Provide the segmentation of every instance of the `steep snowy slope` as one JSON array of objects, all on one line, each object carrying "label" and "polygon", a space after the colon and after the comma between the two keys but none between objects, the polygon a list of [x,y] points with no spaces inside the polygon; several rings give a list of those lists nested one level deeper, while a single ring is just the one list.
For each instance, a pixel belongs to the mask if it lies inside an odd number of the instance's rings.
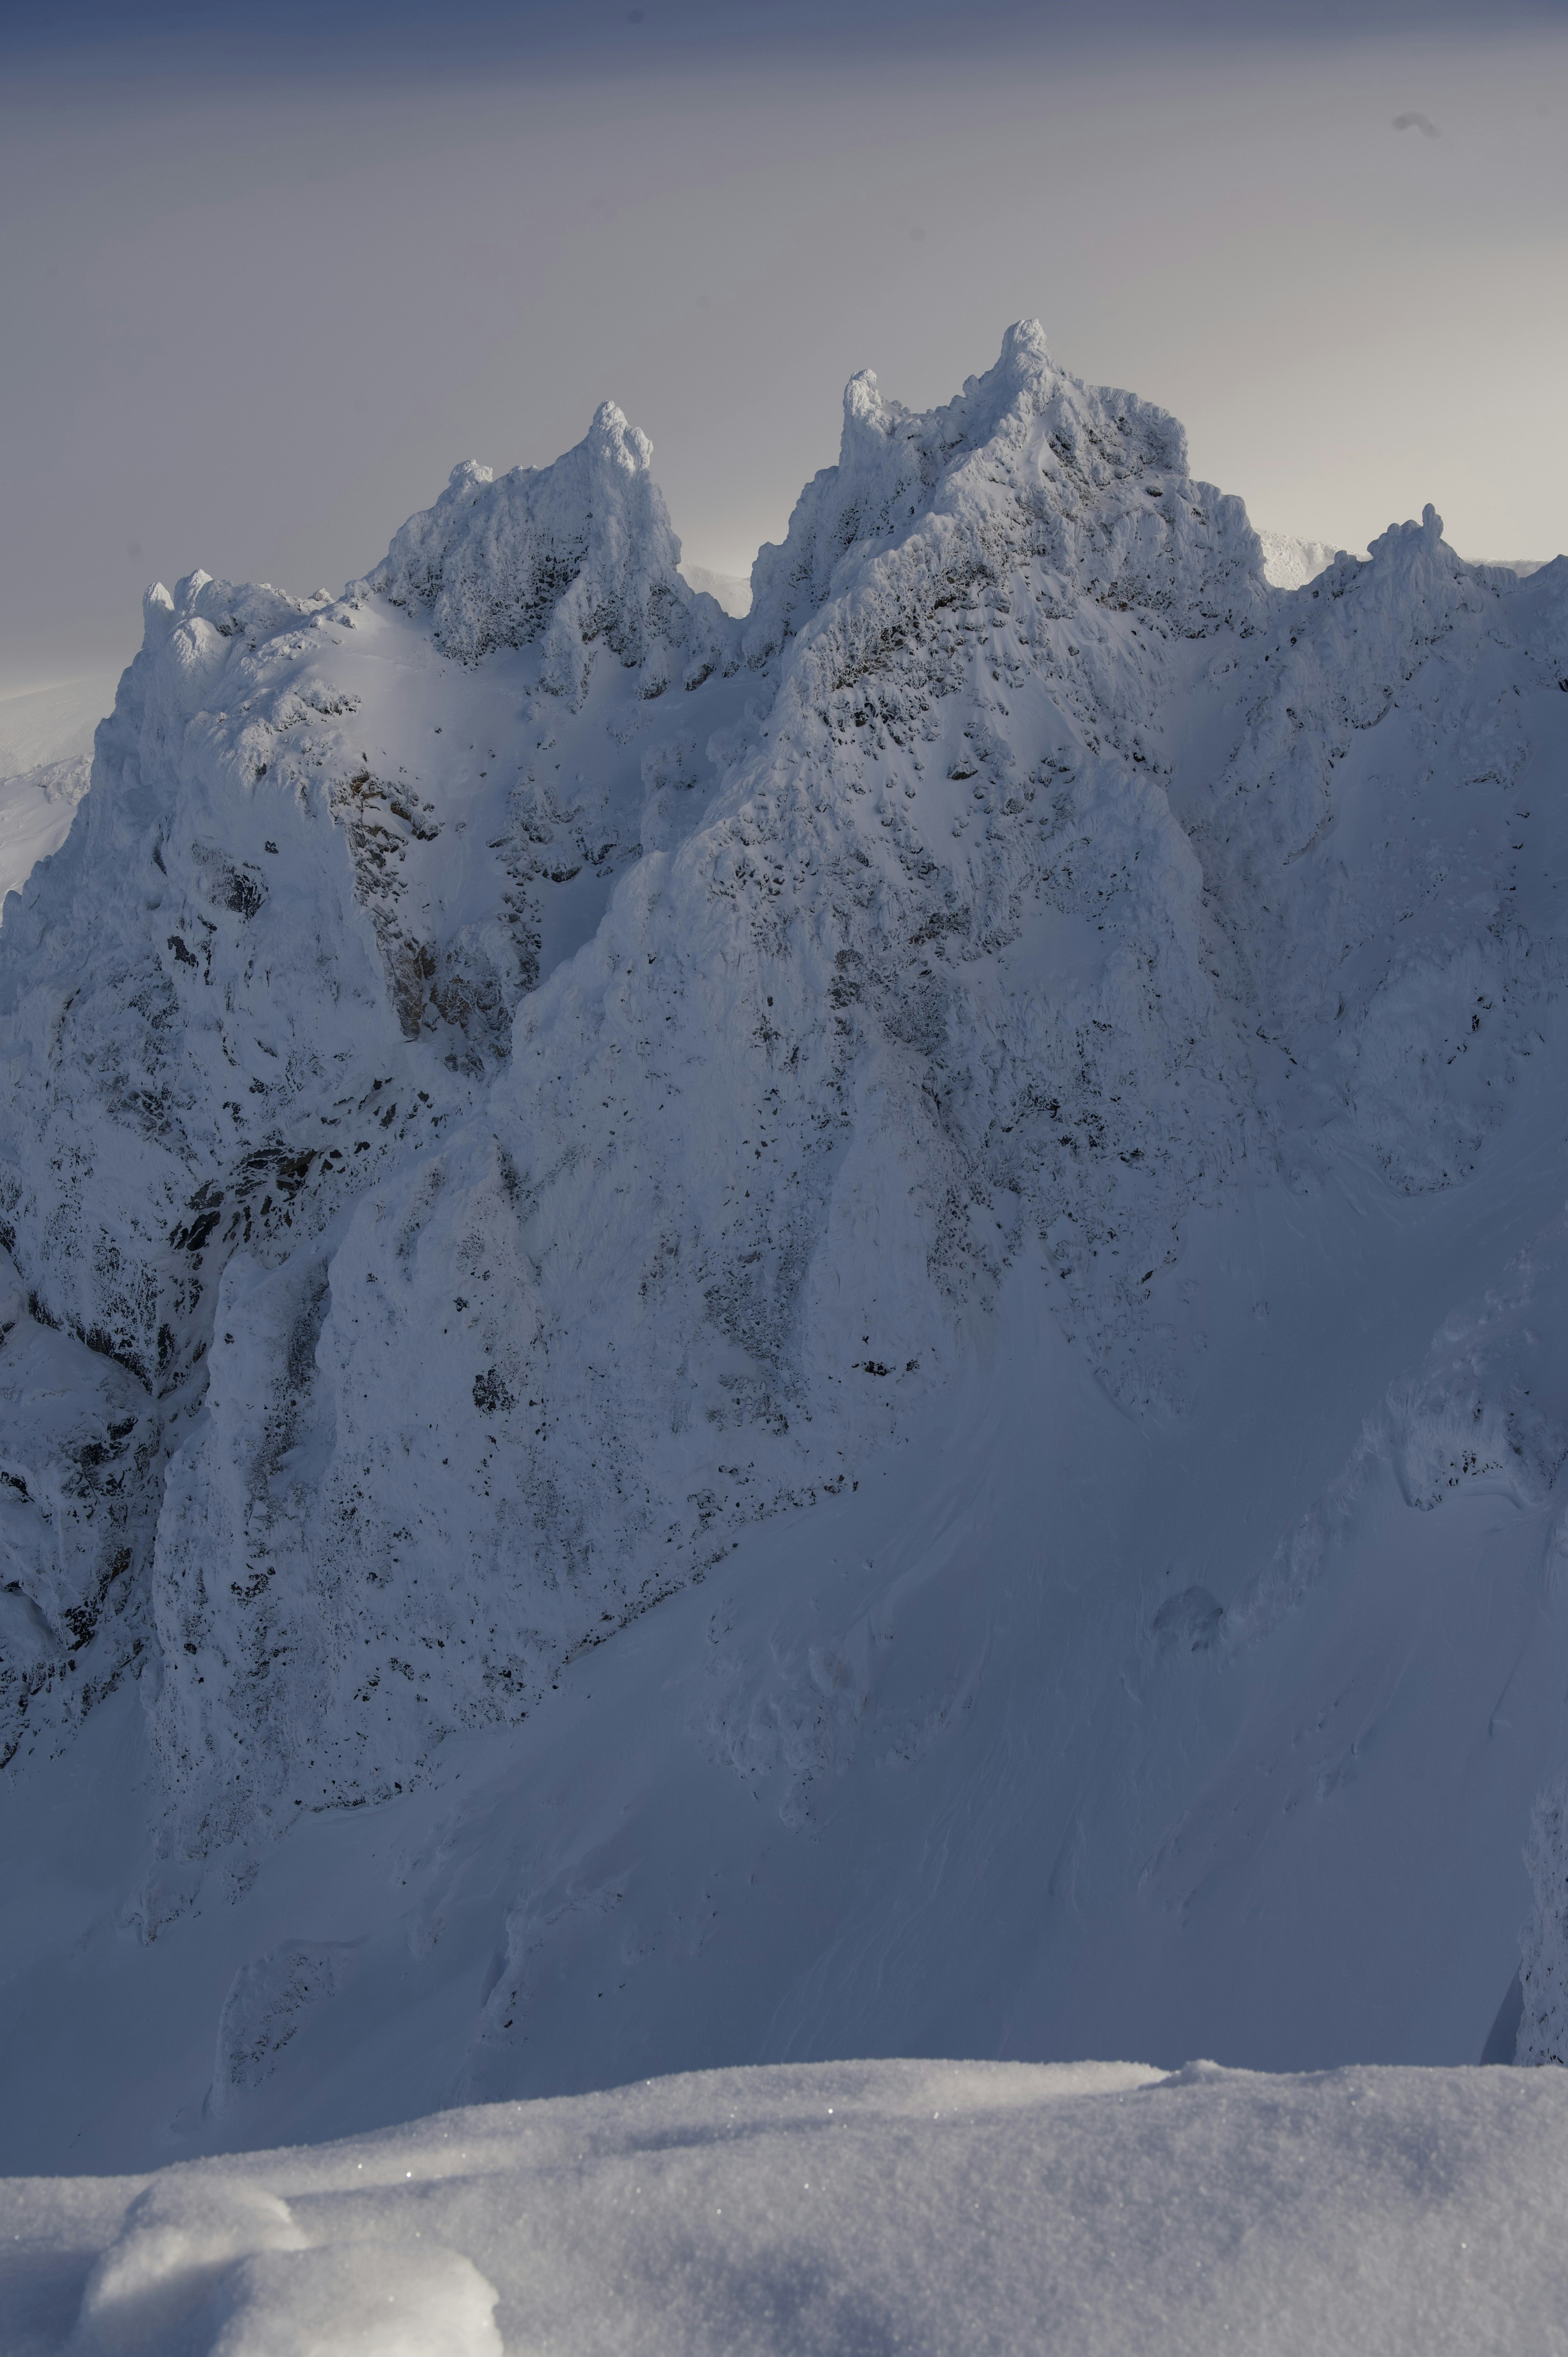
[{"label": "steep snowy slope", "polygon": [[[839,463],[809,484],[740,623],[686,584],[642,440],[610,405],[556,467],[491,479],[473,466],[337,601],[189,580],[154,594],[80,817],[0,930],[1,1204],[15,1280],[0,1365],[12,1888],[27,1921],[61,1926],[97,2024],[158,2022],[144,2077],[93,2130],[104,2153],[141,2150],[152,2104],[177,2137],[224,2143],[357,2124],[420,2104],[768,2053],[1202,2046],[1252,2061],[1477,2051],[1512,1971],[1530,1798],[1564,1760],[1555,1479],[1568,1448],[1560,1023],[1568,567],[1520,579],[1455,557],[1432,511],[1288,593],[1273,587],[1240,504],[1191,480],[1174,420],[1058,371],[1032,325],[949,405],[917,415],[852,382]],[[92,2063],[54,2034],[51,1932],[18,1944],[11,2069],[23,2117],[87,2118]],[[61,1894],[30,1828],[118,1745],[125,1795],[91,1898]],[[1358,2000],[1314,1973],[1351,1941],[1372,1975]],[[1366,1745],[1400,1695],[1410,1723],[1375,1770]],[[1411,1996],[1439,1918],[1444,1964]]]}]

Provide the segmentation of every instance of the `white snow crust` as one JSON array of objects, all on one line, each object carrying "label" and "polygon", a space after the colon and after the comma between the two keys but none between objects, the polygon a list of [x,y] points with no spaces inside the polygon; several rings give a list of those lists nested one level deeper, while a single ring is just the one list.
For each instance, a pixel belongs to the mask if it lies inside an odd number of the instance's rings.
[{"label": "white snow crust", "polygon": [[650,2357],[1055,2351],[1204,2357],[1225,2346],[1303,2357],[1545,2350],[1556,2345],[1568,2280],[1559,2193],[1568,2158],[1568,2080],[1555,2073],[1363,2070],[1277,2079],[1197,2063],[1169,2076],[1134,2065],[884,2062],[714,2072],[569,2100],[454,2111],[369,2138],[169,2169],[151,2179],[16,2179],[0,2185],[0,2330],[11,2357],[496,2357],[546,2349],[576,2357],[634,2348]]},{"label": "white snow crust", "polygon": [[[564,459],[496,479],[469,464],[339,598],[188,578],[155,591],[68,838],[8,902],[0,933],[0,1695],[10,2165],[99,2166],[350,2130],[456,2100],[576,2090],[671,2065],[901,2051],[1209,2051],[1272,2064],[1474,2056],[1514,1972],[1532,1801],[1564,1766],[1568,1272],[1561,992],[1568,830],[1568,565],[1530,577],[1459,560],[1433,510],[1282,590],[1239,501],[1188,479],[1182,429],[1161,410],[1064,373],[1030,322],[950,404],[918,414],[852,381],[838,462],[809,483],[740,619],[686,581],[642,438],[609,403]],[[1568,1940],[1549,1891],[1531,1937]]]}]

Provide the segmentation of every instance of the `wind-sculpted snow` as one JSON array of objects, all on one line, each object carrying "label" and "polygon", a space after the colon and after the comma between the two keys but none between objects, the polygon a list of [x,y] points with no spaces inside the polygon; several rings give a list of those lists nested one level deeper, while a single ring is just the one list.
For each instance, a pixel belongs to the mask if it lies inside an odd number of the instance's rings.
[{"label": "wind-sculpted snow", "polygon": [[634,2348],[651,2357],[830,2357],[896,2350],[918,2357],[1071,2349],[1088,2357],[1204,2357],[1227,2347],[1291,2357],[1470,2357],[1477,2350],[1551,2350],[1562,2338],[1561,2177],[1568,2149],[1568,2086],[1552,2073],[1362,2069],[1273,2076],[1196,2061],[1169,2072],[1133,2063],[878,2061],[687,2073],[559,2101],[462,2107],[341,2141],[207,2159],[139,2177],[33,2176],[0,2185],[0,2334],[19,2357],[499,2357],[542,2350],[585,2357]]},{"label": "wind-sculpted snow", "polygon": [[55,1727],[141,1658],[179,1848],[408,1790],[450,1732],[524,1714],[574,1655],[717,1565],[758,1519],[854,1489],[868,1453],[941,1394],[977,1344],[1009,1266],[1041,1267],[1058,1325],[1126,1415],[1164,1423],[1191,1401],[1180,1266],[1187,1222],[1251,1176],[1311,1190],[1333,1154],[1369,1155],[1402,1189],[1453,1185],[1487,1148],[1558,974],[1554,905],[1521,853],[1565,656],[1559,565],[1525,585],[1455,559],[1432,511],[1291,594],[1272,589],[1241,504],[1188,479],[1182,432],[1162,411],[1065,376],[1031,325],[950,404],[918,416],[851,382],[840,463],[809,485],[740,624],[687,587],[642,438],[607,404],[577,451],[495,481],[469,466],[342,599],[300,601],[195,576],[149,598],[147,640],[99,736],[92,787],[63,850],[38,871],[0,938],[8,1112],[0,1197],[24,1308],[0,1364],[77,1353],[53,1423],[29,1404],[6,1577],[23,1636],[7,1659],[13,1733]]}]

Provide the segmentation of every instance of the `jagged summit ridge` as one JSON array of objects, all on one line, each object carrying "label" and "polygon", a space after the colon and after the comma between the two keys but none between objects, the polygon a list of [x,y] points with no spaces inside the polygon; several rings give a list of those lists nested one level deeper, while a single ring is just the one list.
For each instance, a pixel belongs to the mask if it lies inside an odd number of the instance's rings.
[{"label": "jagged summit ridge", "polygon": [[[79,1370],[70,1420],[32,1401],[10,1523],[26,1638],[7,1658],[14,1727],[72,1708],[79,1656],[100,1684],[156,1654],[156,1738],[186,1844],[407,1785],[447,1732],[525,1710],[563,1659],[718,1561],[757,1518],[832,1493],[963,1364],[1010,1265],[1043,1267],[1062,1330],[1129,1415],[1178,1416],[1196,1377],[1168,1297],[1191,1211],[1278,1169],[1308,1185],[1330,1135],[1353,1135],[1413,1184],[1442,1186],[1483,1146],[1525,1012],[1554,967],[1507,892],[1498,802],[1409,925],[1391,936],[1356,844],[1373,830],[1391,874],[1423,823],[1417,797],[1390,818],[1374,731],[1415,732],[1429,791],[1511,780],[1529,738],[1510,690],[1562,635],[1550,579],[1506,590],[1452,558],[1430,516],[1291,596],[1271,589],[1242,505],[1187,479],[1181,430],[1160,410],[1059,371],[1030,323],[954,402],[918,415],[852,382],[839,463],[809,484],[739,626],[686,587],[644,442],[610,406],[556,467],[489,479],[469,466],[342,599],[301,602],[192,577],[154,597],[73,833],[0,933],[0,1009],[8,1086],[0,1200],[22,1302],[0,1373],[52,1330]],[[1431,1064],[1412,1011],[1438,983],[1470,1029],[1459,1079]]]},{"label": "jagged summit ridge", "polygon": [[[1062,1277],[1131,1399],[1159,1397],[1164,1378],[1141,1333],[1140,1269],[1164,1264],[1174,1216],[1244,1151],[1246,1112],[1225,1075],[1232,1028],[1200,966],[1197,871],[1159,791],[1136,776],[1166,671],[1165,608],[1188,586],[1181,632],[1203,636],[1214,581],[1249,614],[1263,594],[1239,508],[1214,529],[1190,487],[1149,468],[1173,443],[1157,413],[1144,448],[1122,403],[1056,382],[1027,339],[950,415],[914,421],[907,443],[933,454],[927,496],[864,539],[807,626],[746,662],[774,685],[767,715],[710,744],[725,766],[705,822],[629,873],[591,944],[534,992],[478,1125],[356,1215],[317,1286],[328,1304],[295,1412],[295,1450],[321,1472],[287,1523],[232,1490],[258,1374],[214,1349],[209,1426],[171,1478],[156,1579],[166,1650],[191,1647],[214,1670],[166,1688],[158,1725],[177,1780],[205,1805],[242,1697],[256,1764],[245,1804],[285,1797],[303,1766],[329,1791],[379,1789],[432,1727],[435,1693],[461,1724],[526,1696],[561,1653],[718,1559],[749,1522],[834,1487],[956,1363],[963,1325],[1031,1230],[1060,1229]],[[290,1653],[305,1641],[290,1599],[395,1552],[410,1576],[363,1598],[361,1647],[317,1663],[306,1710],[223,1674],[264,1625]],[[1068,840],[1078,848],[1040,920],[1063,988],[1010,1012],[1006,954]],[[1037,554],[1041,531],[1064,508],[1089,549],[1092,593]],[[364,1639],[371,1656],[424,1659],[411,1692],[364,1684]],[[200,1580],[217,1531],[231,1565],[227,1601]],[[533,1568],[502,1620],[494,1609],[520,1557]],[[973,1217],[998,1189],[1015,1206],[1007,1224]],[[390,1269],[376,1240],[388,1224],[403,1241]],[[1154,504],[1170,492],[1187,521],[1161,522]],[[1060,673],[1054,692],[1031,683],[1043,658]],[[1166,1078],[1129,1092],[1124,1071]],[[1086,745],[1072,708],[1097,717]]]},{"label": "jagged summit ridge", "polygon": [[644,668],[644,694],[658,694],[682,666],[693,684],[711,668],[725,634],[703,601],[679,576],[680,546],[651,471],[651,445],[611,401],[601,404],[585,440],[544,469],[519,467],[499,479],[472,460],[456,467],[441,500],[403,525],[369,586],[393,604],[427,610],[433,641],[445,653],[470,666],[492,650],[545,642],[541,684],[575,702],[585,690],[584,651],[601,639],[626,666]]},{"label": "jagged summit ridge", "polygon": [[[906,541],[940,597],[955,594],[983,575],[989,549],[1000,554],[998,507],[1014,508],[1008,522],[1066,596],[1080,588],[1132,605],[1181,595],[1203,610],[1262,575],[1262,556],[1240,502],[1204,488],[1200,498],[1181,498],[1187,468],[1185,433],[1168,414],[1129,394],[1088,387],[1054,366],[1039,322],[1026,320],[1009,330],[998,362],[949,403],[923,415],[883,398],[873,371],[861,371],[846,388],[839,464],[820,473],[800,495],[784,544],[759,553],[745,641],[748,661],[763,662],[831,597],[848,590],[854,571]],[[1162,509],[1167,482],[1177,495]]]}]

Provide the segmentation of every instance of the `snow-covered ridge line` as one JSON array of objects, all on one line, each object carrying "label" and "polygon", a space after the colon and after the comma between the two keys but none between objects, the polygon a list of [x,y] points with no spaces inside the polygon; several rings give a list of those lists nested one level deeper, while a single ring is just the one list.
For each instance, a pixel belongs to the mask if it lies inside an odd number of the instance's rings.
[{"label": "snow-covered ridge line", "polygon": [[[1067,376],[1029,322],[951,404],[919,416],[852,382],[839,462],[809,484],[739,625],[686,584],[643,439],[609,404],[555,467],[491,479],[469,465],[342,598],[305,601],[193,576],[153,596],[75,826],[0,933],[0,1045],[7,1072],[0,1207],[18,1303],[3,1351],[7,1742],[38,1741],[140,1662],[175,1815],[170,1841],[199,1850],[314,1809],[387,1798],[420,1776],[444,1737],[523,1713],[568,1658],[717,1564],[758,1518],[832,1494],[965,1364],[1009,1266],[1046,1267],[1061,1328],[1129,1415],[1179,1416],[1191,1386],[1171,1313],[1187,1220],[1254,1174],[1311,1187],[1335,1151],[1366,1153],[1407,1189],[1453,1185],[1483,1152],[1559,952],[1509,866],[1514,786],[1563,661],[1562,567],[1508,590],[1448,551],[1433,511],[1289,594],[1273,589],[1240,502],[1188,479],[1182,430],[1161,410]],[[1387,783],[1391,743],[1423,790],[1476,795],[1481,823],[1390,926],[1424,808]]]}]

